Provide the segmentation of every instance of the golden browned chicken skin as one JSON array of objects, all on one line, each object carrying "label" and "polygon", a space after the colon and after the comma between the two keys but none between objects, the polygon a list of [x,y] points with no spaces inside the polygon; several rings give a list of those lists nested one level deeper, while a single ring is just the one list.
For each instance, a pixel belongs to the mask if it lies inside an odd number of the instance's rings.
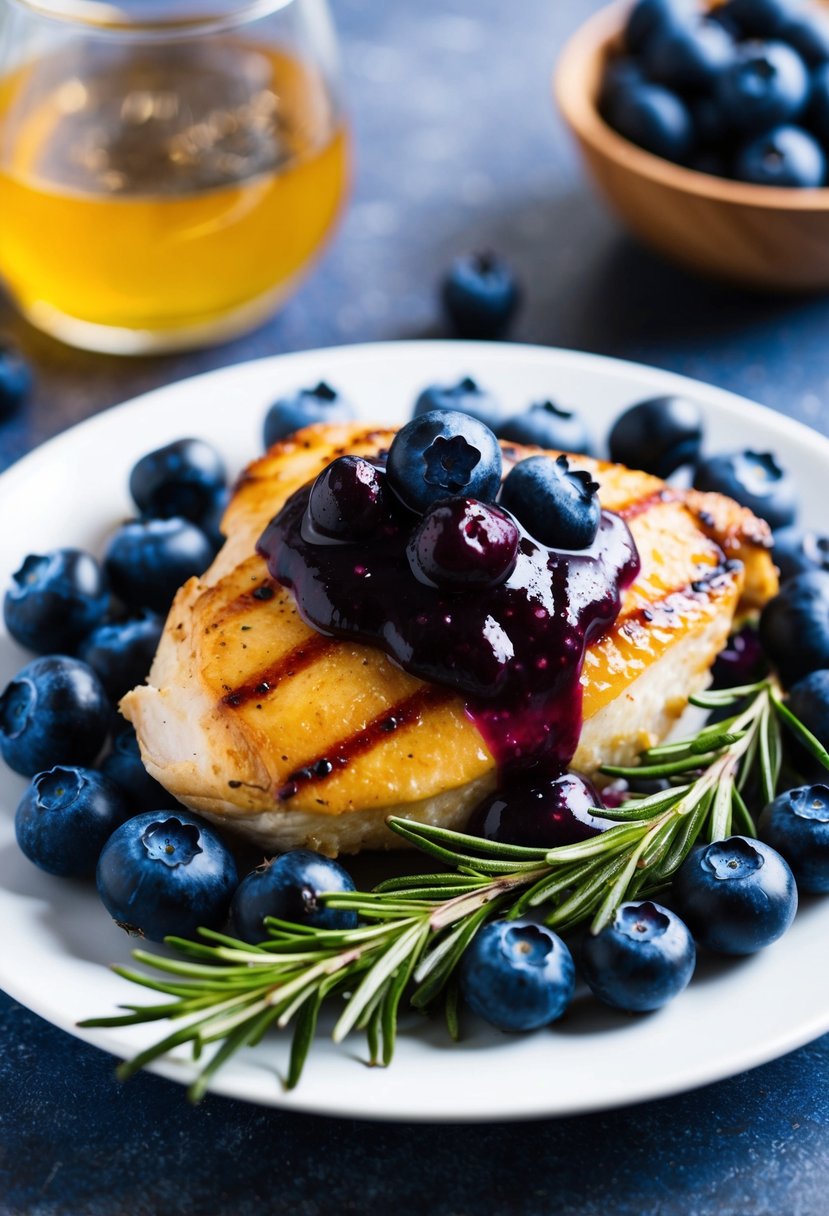
[{"label": "golden browned chicken skin", "polygon": [[[372,456],[387,448],[395,432],[349,424],[306,428],[253,463],[240,478],[222,525],[228,541],[202,579],[191,579],[177,594],[147,683],[126,695],[120,708],[135,726],[147,769],[181,802],[273,850],[304,846],[332,854],[400,844],[383,822],[391,812],[450,827],[463,827],[473,806],[496,785],[496,763],[459,696],[402,672],[377,648],[323,636],[301,621],[291,592],[274,583],[254,546],[287,497],[338,456],[348,453]],[[588,470],[599,484],[602,506],[625,517],[638,547],[642,570],[625,594],[616,623],[587,651],[582,675],[584,727],[572,768],[592,775],[603,764],[628,762],[667,733],[693,693],[706,683],[711,662],[723,646],[736,613],[760,607],[777,590],[767,525],[723,496],[671,490],[656,477],[574,455],[571,466]],[[504,445],[505,467],[535,450]],[[279,798],[298,771],[306,773],[291,798]],[[330,765],[347,748],[350,763]],[[393,715],[397,729],[382,729]],[[723,557],[740,559],[724,568]]]}]

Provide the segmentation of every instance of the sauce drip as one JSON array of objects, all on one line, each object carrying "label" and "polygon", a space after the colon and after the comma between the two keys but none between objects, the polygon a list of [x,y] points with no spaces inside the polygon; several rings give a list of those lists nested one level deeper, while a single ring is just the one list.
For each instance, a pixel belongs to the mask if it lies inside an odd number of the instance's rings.
[{"label": "sauce drip", "polygon": [[417,520],[396,506],[371,540],[357,544],[315,542],[302,533],[310,484],[294,494],[266,529],[257,546],[273,578],[293,591],[301,618],[321,634],[377,645],[408,673],[458,693],[503,773],[537,766],[550,775],[566,768],[578,746],[582,723],[582,688],[580,679],[585,649],[616,621],[623,591],[639,573],[639,557],[628,527],[619,516],[603,511],[598,535],[590,548],[576,553],[549,550],[522,533],[515,569],[506,582],[491,588],[449,593],[421,583],[411,572],[405,548]]}]

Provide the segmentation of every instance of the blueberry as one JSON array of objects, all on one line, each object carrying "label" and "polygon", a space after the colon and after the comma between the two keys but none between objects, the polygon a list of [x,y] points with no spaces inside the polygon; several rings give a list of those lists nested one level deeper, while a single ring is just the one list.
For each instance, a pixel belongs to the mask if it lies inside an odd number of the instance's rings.
[{"label": "blueberry", "polygon": [[793,126],[780,126],[749,141],[736,150],[733,165],[733,174],[736,179],[760,185],[802,188],[816,188],[822,186],[826,178],[827,168],[826,155],[817,140],[801,128]]},{"label": "blueberry", "polygon": [[388,455],[387,470],[388,484],[407,507],[421,514],[437,501],[450,495],[461,494],[486,502],[494,500],[500,484],[502,459],[497,439],[487,426],[465,413],[435,409],[427,413],[421,413],[399,431],[392,442]]},{"label": "blueberry", "polygon": [[15,411],[28,396],[32,389],[33,379],[30,367],[18,350],[4,341],[0,346],[0,418],[5,418]]},{"label": "blueberry", "polygon": [[693,16],[696,10],[693,0],[637,0],[629,12],[623,36],[626,49],[633,55],[638,55],[655,35],[683,22]]},{"label": "blueberry", "polygon": [[438,410],[465,413],[496,432],[506,417],[504,407],[489,391],[483,388],[473,379],[467,376],[452,385],[431,385],[424,389],[417,398],[413,413],[413,418]]},{"label": "blueberry", "polygon": [[216,450],[205,441],[193,438],[185,438],[170,443],[143,456],[132,468],[129,479],[129,489],[138,511],[145,517],[160,518],[181,517],[198,524],[209,514],[216,500],[226,485],[227,475],[224,463]]},{"label": "blueberry", "polygon": [[[810,672],[792,686],[788,698],[788,707],[798,720],[816,737],[823,747],[829,750],[829,669],[824,667]],[[809,780],[826,781],[829,777],[823,765],[788,734],[785,741],[790,746],[792,762],[797,771]]]},{"label": "blueberry", "polygon": [[96,559],[90,553],[65,547],[43,555],[29,554],[15,573],[4,600],[4,618],[9,633],[24,647],[42,654],[71,651],[86,632],[103,620],[110,602],[107,581]]},{"label": "blueberry", "polygon": [[813,72],[809,104],[806,119],[809,126],[825,147],[829,144],[829,62],[819,67]]},{"label": "blueberry", "polygon": [[749,42],[738,47],[736,61],[718,76],[714,86],[714,95],[722,110],[728,115],[734,127],[748,134],[761,134],[778,125],[791,122],[804,110],[809,96],[809,76],[804,63],[792,48],[781,42]]},{"label": "blueberry", "polygon": [[581,970],[593,994],[605,1004],[629,1012],[647,1012],[661,1008],[686,988],[695,968],[696,951],[693,939],[686,925],[671,911],[650,901],[624,903],[619,907],[612,922],[596,935],[588,935],[582,948]]},{"label": "blueberry", "polygon": [[679,96],[660,85],[646,83],[641,85],[617,90],[608,98],[604,113],[607,122],[622,136],[655,155],[676,162],[684,162],[691,153],[694,139],[693,124],[689,109]]},{"label": "blueberry", "polygon": [[797,890],[791,870],[783,858],[765,843],[739,836],[695,848],[677,872],[673,886],[678,911],[698,941],[713,952],[736,955],[750,954],[769,945],[783,935],[793,921],[797,907]]},{"label": "blueberry", "polygon": [[737,452],[720,454],[702,459],[696,466],[693,485],[699,491],[720,493],[731,498],[768,522],[772,529],[782,528],[794,522],[799,507],[793,477],[779,465],[772,453],[758,453],[751,450]]},{"label": "blueberry", "polygon": [[115,831],[104,847],[97,866],[96,880],[100,897],[110,915],[123,929],[159,942],[169,935],[193,937],[199,927],[218,928],[223,924],[238,880],[235,862],[218,835],[201,820],[188,812],[161,810],[138,815],[128,820]]},{"label": "blueberry", "polygon": [[606,60],[603,70],[599,95],[599,108],[603,114],[611,98],[616,92],[640,85],[646,81],[641,63],[631,56],[614,56]]},{"label": "blueberry", "polygon": [[814,571],[799,575],[785,582],[777,595],[765,605],[760,618],[760,637],[766,654],[786,685],[794,684],[815,670],[829,668],[829,572]]},{"label": "blueberry", "polygon": [[18,845],[31,862],[46,872],[62,877],[82,878],[94,876],[100,853],[110,836],[130,815],[129,806],[120,788],[105,775],[90,769],[77,767],[54,767],[35,776],[18,805],[15,818],[15,828]]},{"label": "blueberry", "polygon": [[575,982],[575,969],[569,949],[551,929],[525,919],[491,921],[478,931],[463,955],[459,970],[459,982],[462,995],[472,1011],[498,1029],[511,1032],[530,1031],[550,1024],[563,1014],[572,1000]]},{"label": "blueberry", "polygon": [[350,541],[365,539],[378,529],[387,516],[380,473],[371,462],[361,457],[350,455],[337,458],[318,475],[311,489],[304,528],[322,538]]},{"label": "blueberry", "polygon": [[724,16],[733,22],[743,35],[751,37],[763,37],[776,36],[797,11],[797,5],[790,0],[729,0],[720,10]]},{"label": "blueberry", "polygon": [[820,894],[829,892],[829,787],[825,784],[814,784],[791,789],[781,794],[763,810],[758,823],[758,832],[761,839],[781,854],[791,868],[799,890],[810,893]]},{"label": "blueberry", "polygon": [[473,810],[466,831],[492,841],[529,847],[550,848],[585,840],[615,825],[612,821],[601,816],[602,800],[592,784],[577,774],[568,772],[548,780],[530,776],[522,779],[512,778],[506,786],[488,797]]},{"label": "blueberry", "polygon": [[316,387],[300,389],[272,404],[267,412],[264,424],[264,441],[266,449],[302,428],[315,423],[340,423],[354,420],[357,416],[353,405],[335,389],[322,380]]},{"label": "blueberry", "polygon": [[439,501],[422,518],[407,547],[408,561],[413,573],[420,581],[444,590],[463,590],[496,586],[508,578],[515,565],[520,537],[520,531],[514,520],[498,507],[462,496]]},{"label": "blueberry", "polygon": [[148,609],[136,609],[122,618],[105,622],[92,631],[78,646],[78,655],[96,671],[111,700],[115,703],[127,692],[146,680],[162,634],[163,620],[158,614]]},{"label": "blueberry", "polygon": [[676,23],[657,32],[647,43],[643,53],[645,69],[649,79],[681,93],[709,88],[721,72],[735,60],[735,43],[721,24],[702,18],[682,22]]},{"label": "blueberry", "polygon": [[829,572],[829,537],[819,535],[813,531],[804,531],[795,526],[789,526],[775,532],[773,536],[773,559],[779,570],[781,582],[802,573],[815,570],[823,570]]},{"label": "blueberry", "polygon": [[525,412],[510,417],[497,430],[498,437],[512,443],[526,444],[571,453],[591,454],[593,449],[591,438],[581,416],[548,400],[531,405]]},{"label": "blueberry", "polygon": [[682,466],[695,461],[699,454],[703,437],[703,423],[700,408],[689,399],[677,396],[664,396],[643,401],[628,408],[617,418],[610,432],[608,441],[611,460],[665,478]]},{"label": "blueberry", "polygon": [[591,545],[597,534],[601,518],[601,509],[597,493],[598,486],[587,472],[570,470],[567,456],[561,455],[554,459],[546,456],[529,457],[515,465],[503,482],[500,504],[516,516],[519,521],[538,542],[549,547],[571,550],[585,549]]},{"label": "blueberry", "polygon": [[520,304],[521,293],[513,271],[501,258],[490,252],[478,252],[456,258],[441,286],[441,299],[450,322],[460,336],[473,339],[498,339],[507,332]]},{"label": "blueberry", "polygon": [[[723,689],[741,686],[756,682],[766,674],[767,666],[757,631],[752,625],[746,625],[731,635],[726,645],[717,657],[712,669],[713,684],[715,688]],[[728,712],[729,717],[734,711],[730,706]]]},{"label": "blueberry", "polygon": [[28,777],[54,765],[87,765],[93,761],[103,746],[109,730],[111,711],[105,690],[94,671],[85,663],[67,656],[53,655],[36,659],[21,669],[0,694],[0,753],[11,768]]},{"label": "blueberry", "polygon": [[253,870],[240,883],[231,903],[231,923],[234,934],[245,941],[256,944],[268,938],[263,918],[271,917],[323,930],[347,930],[357,927],[357,914],[352,911],[327,908],[320,898],[323,893],[348,893],[356,889],[351,877],[337,862],[310,851],[299,849],[284,854]]},{"label": "blueberry", "polygon": [[805,12],[792,17],[780,28],[777,35],[779,39],[792,47],[810,68],[819,67],[829,62],[829,20],[820,12]]},{"label": "blueberry", "polygon": [[101,765],[101,771],[120,788],[134,813],[171,807],[177,801],[147,771],[142,760],[137,738],[133,727],[128,725],[114,736],[111,750]]},{"label": "blueberry", "polygon": [[145,607],[165,615],[179,587],[191,577],[203,573],[213,559],[213,549],[207,537],[197,526],[184,519],[175,517],[167,520],[131,521],[123,525],[110,540],[105,554],[104,565],[114,591],[130,607]]}]

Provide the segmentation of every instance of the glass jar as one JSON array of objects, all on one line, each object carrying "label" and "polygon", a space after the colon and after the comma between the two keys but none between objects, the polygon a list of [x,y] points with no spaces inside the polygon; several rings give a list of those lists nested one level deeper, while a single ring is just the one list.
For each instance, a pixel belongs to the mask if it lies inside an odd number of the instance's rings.
[{"label": "glass jar", "polygon": [[324,0],[125,0],[114,6],[98,0],[0,0],[0,275],[18,306],[33,324],[67,343],[94,350],[131,354],[201,345],[226,339],[261,322],[294,287],[325,240],[343,203],[348,177],[348,136],[341,109],[334,38]]}]

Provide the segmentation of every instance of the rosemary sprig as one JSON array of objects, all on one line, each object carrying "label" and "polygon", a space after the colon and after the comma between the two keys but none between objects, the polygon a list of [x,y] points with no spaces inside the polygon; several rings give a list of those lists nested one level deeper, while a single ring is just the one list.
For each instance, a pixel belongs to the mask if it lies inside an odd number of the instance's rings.
[{"label": "rosemary sprig", "polygon": [[427,1011],[442,1003],[449,1034],[458,1037],[457,967],[467,946],[484,923],[496,913],[512,918],[531,912],[562,933],[588,920],[594,934],[611,920],[621,902],[665,888],[701,834],[714,841],[736,831],[752,834],[754,829],[745,794],[753,781],[763,805],[779,790],[784,728],[829,770],[829,754],[788,709],[774,680],[765,680],[750,686],[701,694],[692,701],[705,709],[735,712],[686,740],[649,749],[634,767],[607,767],[606,774],[628,778],[667,778],[668,788],[645,797],[632,796],[621,808],[599,812],[617,823],[589,840],[548,850],[506,845],[399,818],[388,819],[389,828],[447,869],[387,880],[373,891],[323,896],[328,906],[356,911],[360,924],[353,930],[317,930],[271,919],[266,922],[267,940],[254,946],[203,928],[200,941],[167,938],[178,959],[135,950],[134,959],[160,974],[154,976],[120,966],[113,969],[124,978],[173,998],[155,1005],[125,1005],[123,1014],[82,1021],[84,1027],[112,1027],[167,1020],[176,1027],[167,1036],[118,1067],[123,1079],[175,1048],[189,1043],[195,1060],[209,1044],[218,1044],[188,1091],[193,1101],[202,1097],[212,1076],[240,1048],[257,1044],[270,1027],[294,1027],[286,1087],[296,1086],[312,1043],[321,1006],[334,997],[342,1003],[332,1037],[338,1043],[355,1029],[366,1032],[371,1063],[391,1063],[402,1001]]}]

